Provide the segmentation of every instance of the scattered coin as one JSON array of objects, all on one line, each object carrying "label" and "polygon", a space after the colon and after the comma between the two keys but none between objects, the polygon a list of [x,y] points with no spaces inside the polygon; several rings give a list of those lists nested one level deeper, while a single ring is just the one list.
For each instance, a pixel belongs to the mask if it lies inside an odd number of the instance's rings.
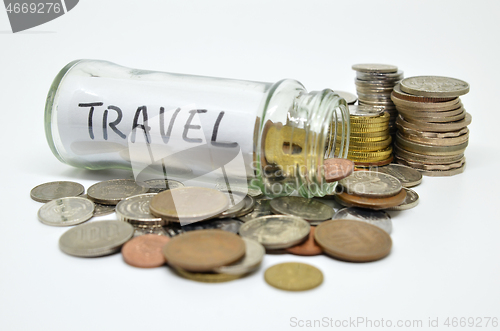
[{"label": "scattered coin", "polygon": [[253,210],[253,211],[246,215],[239,217],[239,219],[243,222],[247,222],[254,219],[258,217],[265,216],[272,214],[272,212],[270,208],[270,201],[272,200],[266,199],[258,199],[256,200],[255,201],[255,206]]},{"label": "scattered coin", "polygon": [[148,188],[143,186],[138,185],[134,180],[130,179],[115,179],[111,180],[100,182],[91,186],[87,191],[88,198],[94,202],[106,205],[115,205],[122,200],[128,197],[140,194],[146,193],[148,190]]},{"label": "scattered coin", "polygon": [[393,233],[392,232],[392,221],[390,215],[384,211],[380,210],[374,210],[356,207],[350,207],[341,209],[334,215],[333,219],[349,219],[361,221],[377,226],[385,231],[389,234]]},{"label": "scattered coin", "polygon": [[157,193],[147,193],[133,196],[126,198],[119,202],[116,206],[116,213],[119,220],[130,223],[134,225],[143,226],[160,226],[165,224],[165,221],[161,218],[153,216],[150,212],[149,207],[151,200],[155,197]]},{"label": "scattered coin", "polygon": [[393,196],[388,197],[376,198],[370,198],[370,197],[354,195],[355,194],[342,193],[335,195],[335,199],[339,202],[345,206],[352,207],[356,207],[367,208],[376,210],[385,209],[396,206],[400,204],[405,200],[406,196],[406,191],[402,189],[399,193]]},{"label": "scattered coin", "polygon": [[161,266],[165,264],[165,259],[162,253],[163,246],[169,242],[170,238],[165,236],[150,234],[135,237],[124,244],[121,251],[124,261],[131,266],[142,268],[153,268]]},{"label": "scattered coin", "polygon": [[215,216],[217,218],[232,218],[236,217],[239,213],[243,211],[243,210],[246,205],[247,201],[245,201],[246,194],[235,191],[220,191],[227,195],[229,200],[229,208],[224,211],[220,214]]},{"label": "scattered coin", "polygon": [[217,283],[230,281],[238,279],[242,277],[242,275],[237,275],[221,273],[211,273],[191,272],[178,267],[174,267],[174,269],[178,274],[184,278],[195,281],[207,283]]},{"label": "scattered coin", "polygon": [[419,76],[415,77],[410,77],[402,80],[400,88],[404,92],[415,95],[430,97],[457,97],[465,94],[469,92],[469,84],[463,81],[454,78],[435,76]]},{"label": "scattered coin", "polygon": [[400,192],[402,188],[401,182],[396,178],[390,175],[383,173],[372,171],[357,171],[348,177],[339,181],[339,184],[345,193],[352,194],[359,196],[378,198],[394,196]]},{"label": "scattered coin", "polygon": [[84,257],[94,257],[108,255],[118,251],[122,245],[130,239],[134,233],[134,229],[130,224],[120,221],[96,221],[79,225],[67,231],[60,237],[59,244],[60,249],[65,253],[70,255]]},{"label": "scattered coin", "polygon": [[93,216],[94,210],[94,203],[87,199],[80,197],[64,197],[66,198],[54,199],[44,204],[38,211],[38,217],[41,222],[47,225],[56,226],[68,226],[80,224],[88,220]]},{"label": "scattered coin", "polygon": [[234,216],[237,218],[242,217],[250,213],[254,210],[255,206],[255,200],[252,196],[248,195],[247,194],[244,198],[244,207]]},{"label": "scattered coin", "polygon": [[240,237],[230,232],[218,230],[199,230],[197,231],[186,232],[172,238],[168,244],[164,246],[163,251],[164,256],[170,265],[189,271],[198,272],[207,272],[211,271],[215,268],[228,265],[238,260],[244,256],[245,252],[245,243]]},{"label": "scattered coin", "polygon": [[207,219],[213,216],[218,215],[224,211],[229,207],[229,199],[225,194],[214,189],[198,187],[183,187],[164,191],[159,193],[151,200],[150,207],[151,214],[169,221],[185,223],[185,224]]},{"label": "scattered coin", "polygon": [[351,175],[354,169],[354,164],[351,160],[340,158],[330,158],[323,161],[325,179],[327,183],[339,181],[340,180]]},{"label": "scattered coin", "polygon": [[289,291],[301,291],[313,289],[320,285],[323,281],[323,275],[321,271],[315,267],[307,264],[294,262],[290,262],[286,263],[280,263],[269,268],[265,271],[264,278],[267,283],[272,286],[279,289]]},{"label": "scattered coin", "polygon": [[[97,203],[94,202],[94,212],[93,217],[98,217],[107,215],[111,214],[115,212],[115,206],[113,205],[105,205]],[[88,199],[87,193],[80,196],[80,197]]]},{"label": "scattered coin", "polygon": [[144,186],[148,187],[148,193],[157,193],[170,189],[176,189],[174,188],[184,187],[184,184],[180,182],[175,180],[159,179],[152,179],[144,181]]},{"label": "scattered coin", "polygon": [[66,197],[75,197],[80,195],[84,193],[85,189],[81,184],[69,181],[58,181],[54,182],[50,182],[39,185],[33,188],[30,193],[30,197],[35,201],[45,203],[55,199]]},{"label": "scattered coin", "polygon": [[278,214],[298,216],[308,221],[323,221],[332,218],[334,211],[332,208],[325,204],[316,200],[299,197],[292,197],[281,197],[271,200],[270,207],[273,213]]},{"label": "scattered coin", "polygon": [[265,248],[259,243],[253,240],[246,238],[242,238],[245,243],[246,248],[244,257],[238,261],[230,265],[219,267],[212,270],[217,273],[229,274],[234,275],[242,275],[247,274],[256,270],[260,265],[262,261],[265,254]]},{"label": "scattered coin", "polygon": [[419,198],[418,194],[414,191],[410,189],[405,187],[404,190],[405,190],[407,194],[405,199],[400,205],[393,207],[388,208],[387,210],[398,211],[405,210],[413,208],[418,205],[419,199]]},{"label": "scattered coin", "polygon": [[237,234],[242,224],[242,222],[238,220],[234,219],[210,219],[212,220],[207,220],[193,223],[182,226],[180,233],[188,231],[202,230],[209,229],[217,229],[230,232]]},{"label": "scattered coin", "polygon": [[255,240],[262,244],[267,249],[282,249],[293,246],[301,242],[306,238],[310,231],[310,226],[308,222],[303,219],[296,216],[284,215],[271,215],[269,216],[264,216],[248,221],[242,225],[239,232],[242,237]]},{"label": "scattered coin", "polygon": [[296,255],[310,256],[323,254],[322,248],[316,243],[314,238],[315,228],[314,226],[311,226],[309,234],[307,238],[304,242],[294,246],[285,249],[287,252]]},{"label": "scattered coin", "polygon": [[385,173],[394,177],[398,179],[401,183],[403,187],[412,187],[416,186],[420,184],[422,180],[422,174],[416,170],[410,167],[398,164],[390,164],[385,166],[377,168],[376,171]]},{"label": "scattered coin", "polygon": [[322,223],[317,227],[315,235],[316,242],[322,247],[325,253],[337,259],[354,262],[366,262],[378,260],[383,258],[389,254],[392,246],[392,240],[388,233],[378,227],[368,223],[355,220],[333,220]]}]

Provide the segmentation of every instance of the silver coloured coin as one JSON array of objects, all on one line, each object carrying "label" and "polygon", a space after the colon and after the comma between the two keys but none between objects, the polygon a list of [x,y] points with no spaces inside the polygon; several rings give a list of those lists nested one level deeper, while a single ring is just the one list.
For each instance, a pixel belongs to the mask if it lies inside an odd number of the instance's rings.
[{"label": "silver coloured coin", "polygon": [[384,211],[367,209],[356,207],[348,207],[339,210],[334,216],[333,219],[348,219],[357,220],[372,224],[379,227],[385,231],[390,235],[392,231],[392,221],[390,215]]},{"label": "silver coloured coin", "polygon": [[456,97],[468,93],[470,88],[468,83],[459,79],[437,76],[418,76],[414,77],[409,77],[402,80],[399,88],[404,92],[415,95],[430,97]]},{"label": "silver coloured coin", "polygon": [[243,237],[258,241],[260,243],[267,249],[281,249],[293,246],[301,242],[306,238],[310,231],[310,224],[300,217],[288,215],[270,215],[268,216],[263,216],[244,223],[241,227],[239,233]]},{"label": "silver coloured coin", "polygon": [[149,208],[150,201],[158,193],[147,193],[133,196],[125,199],[119,202],[116,206],[116,213],[119,220],[130,223],[134,225],[143,226],[160,226],[165,224],[165,221],[158,217],[151,215]]},{"label": "silver coloured coin", "polygon": [[38,219],[44,224],[54,226],[70,226],[82,223],[88,220],[93,216],[94,210],[94,203],[86,198],[78,197],[64,197],[66,198],[54,199],[44,204],[38,211]]},{"label": "silver coloured coin", "polygon": [[416,170],[410,167],[399,164],[389,164],[389,165],[378,167],[376,171],[388,174],[396,178],[401,182],[402,186],[407,188],[412,187],[419,185],[422,181],[422,174]]},{"label": "silver coloured coin", "polygon": [[181,227],[180,231],[176,231],[179,233],[190,231],[209,229],[217,229],[230,232],[237,234],[242,224],[242,222],[238,220],[234,219],[218,219],[214,220],[208,220],[189,224]]},{"label": "silver coloured coin", "polygon": [[161,226],[146,226],[148,227],[134,225],[132,224],[135,227],[134,236],[135,237],[148,234],[161,235],[171,237],[175,235],[170,235],[168,229]]},{"label": "silver coloured coin", "polygon": [[144,194],[148,191],[147,187],[138,185],[134,180],[130,179],[115,179],[97,183],[88,188],[87,193],[89,199],[97,203],[108,205],[115,205],[122,200],[128,197],[140,194]]},{"label": "silver coloured coin", "polygon": [[244,202],[244,207],[234,216],[237,218],[241,217],[250,213],[254,210],[255,206],[255,200],[252,196],[248,195],[246,195],[243,200]]},{"label": "silver coloured coin", "polygon": [[265,248],[259,243],[257,241],[246,238],[242,238],[245,243],[246,249],[244,257],[238,261],[230,265],[216,268],[213,271],[217,273],[229,274],[234,275],[244,275],[256,270],[260,265],[262,261],[265,254]]},{"label": "silver coloured coin", "polygon": [[361,80],[370,81],[398,81],[404,78],[404,72],[400,70],[396,71],[398,72],[388,73],[364,72],[358,71],[357,70],[356,75],[357,79]]},{"label": "silver coloured coin", "polygon": [[401,182],[396,178],[390,175],[383,173],[372,171],[358,171],[338,182],[345,193],[361,196],[372,197],[372,198],[393,196],[399,193],[402,188]]},{"label": "silver coloured coin", "polygon": [[340,96],[341,98],[345,99],[348,105],[354,105],[355,103],[358,99],[356,95],[349,92],[335,90],[334,92]]},{"label": "silver coloured coin", "polygon": [[243,222],[247,222],[258,217],[265,216],[272,214],[272,212],[270,208],[270,201],[272,200],[266,199],[256,199],[255,201],[255,205],[253,211],[243,216],[237,217]]},{"label": "silver coloured coin", "polygon": [[[107,215],[111,214],[115,212],[115,206],[113,205],[105,205],[97,203],[94,202],[94,212],[93,217],[98,217]],[[87,193],[80,196],[83,198],[89,199],[88,198]]]},{"label": "silver coloured coin", "polygon": [[118,251],[122,245],[130,239],[134,233],[134,227],[128,223],[115,220],[110,220],[106,221],[99,221],[86,223],[75,227],[67,231],[60,237],[59,244],[60,249],[65,253],[70,255],[84,257],[94,257],[108,255]]},{"label": "silver coloured coin", "polygon": [[150,179],[152,180],[148,180],[144,181],[144,186],[148,187],[148,193],[157,193],[170,189],[174,189],[180,187],[184,187],[185,185],[184,184],[180,182],[175,180],[159,179]]},{"label": "silver coloured coin", "polygon": [[45,203],[55,199],[66,197],[71,197],[78,196],[84,193],[85,189],[81,184],[75,182],[67,181],[57,181],[55,182],[50,182],[39,185],[33,188],[30,193],[30,197],[35,201]]},{"label": "silver coloured coin", "polygon": [[229,201],[229,208],[213,218],[233,218],[237,215],[243,210],[246,205],[245,197],[248,195],[237,191],[220,191],[228,197]]},{"label": "silver coloured coin", "polygon": [[398,67],[393,65],[381,64],[356,64],[352,66],[352,70],[363,72],[368,72],[387,73],[397,73],[398,69]]},{"label": "silver coloured coin", "polygon": [[378,117],[384,114],[384,108],[382,107],[375,106],[359,105],[353,105],[349,106],[349,112],[351,116],[373,117]]},{"label": "silver coloured coin", "polygon": [[333,208],[319,201],[302,197],[279,197],[271,200],[270,205],[271,211],[276,214],[297,216],[306,220],[316,222],[331,219],[334,213]]},{"label": "silver coloured coin", "polygon": [[419,201],[419,197],[417,193],[411,189],[405,188],[407,194],[405,200],[400,205],[386,209],[389,210],[396,211],[405,210],[413,208],[418,205]]}]

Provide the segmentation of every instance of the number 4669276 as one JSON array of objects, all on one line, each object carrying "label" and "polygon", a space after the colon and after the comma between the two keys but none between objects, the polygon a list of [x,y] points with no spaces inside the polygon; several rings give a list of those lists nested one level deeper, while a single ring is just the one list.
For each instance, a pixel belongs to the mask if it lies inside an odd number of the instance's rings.
[{"label": "number 4669276", "polygon": [[13,3],[15,4],[9,3],[5,10],[9,13],[48,13],[60,13],[62,9],[60,3]]}]

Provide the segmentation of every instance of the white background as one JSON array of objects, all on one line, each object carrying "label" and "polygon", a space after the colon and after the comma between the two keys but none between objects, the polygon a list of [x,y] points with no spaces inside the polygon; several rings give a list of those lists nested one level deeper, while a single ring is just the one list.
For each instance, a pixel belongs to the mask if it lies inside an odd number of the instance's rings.
[{"label": "white background", "polygon": [[[6,12],[0,8],[1,199],[0,240],[0,330],[177,330],[292,330],[291,317],[301,320],[329,318],[336,320],[364,317],[374,320],[422,320],[425,327],[430,319],[438,319],[441,326],[447,317],[500,317],[500,219],[498,215],[499,195],[499,111],[500,7],[496,1],[167,1],[82,0],[73,10],[58,19],[22,33],[12,34]],[[366,62],[395,64],[409,76],[438,75],[455,77],[470,82],[471,92],[461,99],[473,119],[465,174],[447,178],[426,178],[416,189],[421,198],[418,208],[393,214],[393,250],[389,257],[374,263],[356,264],[337,261],[325,256],[308,258],[289,255],[267,255],[259,272],[244,279],[222,284],[197,283],[177,277],[167,267],[148,270],[133,268],[123,262],[120,254],[92,259],[70,257],[58,250],[58,238],[66,229],[42,225],[35,216],[41,204],[29,199],[30,189],[40,183],[57,180],[74,180],[88,186],[98,181],[118,177],[131,177],[130,173],[109,171],[91,172],[61,164],[52,154],[45,139],[43,127],[43,114],[45,98],[53,78],[66,63],[81,58],[102,59],[135,68],[273,82],[283,78],[296,78],[310,90],[329,88],[355,92],[352,64]],[[302,261],[316,266],[324,272],[324,283],[315,290],[299,293],[276,290],[265,283],[263,273],[267,267],[283,261]]]}]

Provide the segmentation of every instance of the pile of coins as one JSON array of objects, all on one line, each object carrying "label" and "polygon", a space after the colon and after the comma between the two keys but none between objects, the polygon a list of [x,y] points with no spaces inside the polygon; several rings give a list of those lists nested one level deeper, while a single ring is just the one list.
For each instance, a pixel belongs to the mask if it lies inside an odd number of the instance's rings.
[{"label": "pile of coins", "polygon": [[407,194],[399,180],[392,176],[384,173],[372,171],[357,171],[348,177],[339,181],[338,193],[335,197],[339,203],[345,206],[366,208],[378,210],[379,209],[386,209],[400,205],[405,199]]},{"label": "pile of coins", "polygon": [[471,122],[471,116],[465,110],[460,100],[459,96],[466,94],[469,90],[469,83],[453,78],[434,76],[419,76],[403,79],[401,83],[394,87],[391,97],[399,112],[399,116],[396,122],[398,130],[394,145],[396,162],[418,169],[423,174],[429,176],[449,176],[462,173],[465,167],[465,161],[464,152],[468,144],[469,134],[468,126]]},{"label": "pile of coins", "polygon": [[383,109],[389,114],[389,134],[393,136],[396,132],[396,128],[395,124],[398,114],[398,112],[394,104],[391,99],[391,93],[394,87],[404,76],[402,71],[398,70],[398,67],[393,65],[379,64],[357,64],[352,66],[352,69],[356,71],[355,83],[358,96],[358,101],[360,105],[366,105],[383,107]]},{"label": "pile of coins", "polygon": [[[370,106],[364,105],[349,105],[350,117],[350,124],[351,130],[349,144],[348,159],[354,161],[357,166],[379,166],[388,164],[393,161],[392,152],[392,139],[390,135],[389,124],[390,117],[388,113],[384,111],[383,107]],[[341,143],[337,143],[337,153]]]},{"label": "pile of coins", "polygon": [[[343,208],[334,213],[338,205],[331,197],[309,199],[295,196],[267,199],[259,192],[248,190],[248,195],[238,192],[198,187],[186,187],[180,182],[161,179],[139,184],[132,180],[122,179],[101,182],[90,186],[84,199],[84,186],[71,182],[56,182],[39,185],[30,192],[35,201],[46,202],[39,210],[38,217],[42,223],[54,226],[75,226],[60,236],[59,247],[66,254],[83,257],[98,257],[120,252],[128,265],[141,268],[153,268],[168,265],[177,275],[190,280],[209,283],[230,281],[254,274],[258,270],[266,253],[286,253],[304,256],[326,255],[342,261],[361,262],[375,261],[389,255],[392,245],[391,234],[392,224],[389,214],[379,210],[381,205]],[[401,186],[414,186],[421,182],[421,175],[411,168],[394,164],[378,168],[386,172],[364,171],[365,176],[358,175],[351,161],[333,159],[324,161],[331,170],[336,163],[345,177],[341,182],[346,190],[354,189],[358,195],[361,187],[367,188],[360,194],[371,194],[383,201],[402,194]],[[319,286],[323,280],[323,273],[316,267],[304,263],[290,262],[273,265],[265,271],[264,278],[267,283],[282,290],[297,291],[308,290]],[[116,208],[117,220],[93,221],[98,203],[111,209]],[[400,210],[414,207],[419,202],[416,193],[412,200],[401,201]],[[328,177],[342,179],[333,172]]]}]

